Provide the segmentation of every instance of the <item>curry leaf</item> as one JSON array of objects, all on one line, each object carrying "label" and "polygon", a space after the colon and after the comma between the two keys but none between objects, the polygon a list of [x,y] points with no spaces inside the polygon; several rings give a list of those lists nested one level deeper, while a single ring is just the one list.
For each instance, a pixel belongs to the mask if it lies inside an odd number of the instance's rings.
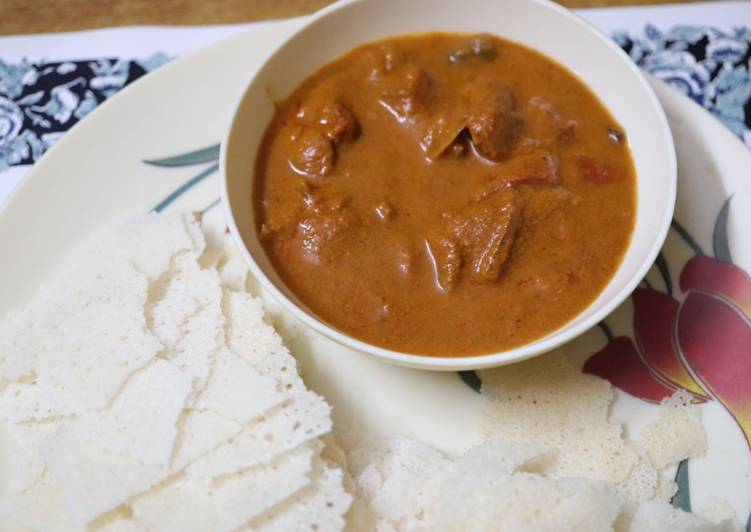
[{"label": "curry leaf", "polygon": [[730,204],[732,197],[731,195],[723,205],[716,220],[713,233],[713,250],[716,259],[729,263],[733,263],[728,240],[727,226]]},{"label": "curry leaf", "polygon": [[144,163],[160,167],[176,167],[189,166],[218,160],[220,151],[220,143],[214,145],[186,153],[170,157],[159,159],[143,160]]},{"label": "curry leaf", "polygon": [[675,481],[678,488],[676,493],[671,500],[671,503],[674,507],[679,508],[687,512],[691,512],[690,490],[689,485],[688,460],[684,459],[679,464],[676,474]]}]

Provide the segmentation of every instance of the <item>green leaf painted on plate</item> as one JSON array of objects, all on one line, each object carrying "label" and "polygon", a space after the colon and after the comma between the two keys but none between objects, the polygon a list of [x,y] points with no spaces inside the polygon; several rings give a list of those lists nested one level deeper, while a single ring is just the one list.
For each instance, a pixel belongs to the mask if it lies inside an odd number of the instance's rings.
[{"label": "green leaf painted on plate", "polygon": [[209,204],[200,211],[202,215],[203,215],[217,206],[221,203],[221,198],[216,198]]},{"label": "green leaf painted on plate", "polygon": [[606,337],[608,342],[612,341],[614,337],[614,336],[612,331],[605,321],[604,320],[600,322],[599,321],[598,325]]},{"label": "green leaf painted on plate", "polygon": [[461,371],[457,372],[461,380],[469,387],[475,392],[480,393],[482,384],[477,374],[471,370],[466,371]]},{"label": "green leaf painted on plate", "polygon": [[694,252],[695,254],[700,256],[704,256],[705,254],[701,247],[693,238],[687,230],[674,218],[671,223],[672,228],[686,243]]},{"label": "green leaf painted on plate", "polygon": [[727,226],[731,197],[726,200],[721,209],[716,220],[713,233],[713,250],[716,259],[729,263],[733,263],[728,240]]},{"label": "green leaf painted on plate", "polygon": [[688,460],[684,459],[679,464],[675,479],[678,488],[676,493],[671,500],[671,503],[674,507],[679,508],[687,512],[691,512],[691,507],[689,481]]},{"label": "green leaf painted on plate", "polygon": [[213,164],[205,170],[187,181],[182,185],[167,196],[152,209],[152,212],[158,213],[162,211],[166,208],[178,198],[194,186],[217,170],[218,170],[219,164]]},{"label": "green leaf painted on plate", "polygon": [[176,167],[189,166],[208,162],[215,161],[219,158],[220,148],[220,143],[214,145],[186,153],[161,159],[143,160],[144,163],[160,167]]},{"label": "green leaf painted on plate", "polygon": [[672,281],[667,262],[662,252],[660,252],[656,258],[655,265],[660,273],[662,277],[667,293],[672,296],[673,292]]}]

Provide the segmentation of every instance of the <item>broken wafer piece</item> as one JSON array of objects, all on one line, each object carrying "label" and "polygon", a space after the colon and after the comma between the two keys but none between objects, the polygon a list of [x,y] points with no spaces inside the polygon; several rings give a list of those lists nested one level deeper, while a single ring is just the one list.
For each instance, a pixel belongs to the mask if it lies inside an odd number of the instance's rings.
[{"label": "broken wafer piece", "polygon": [[685,390],[679,390],[662,402],[658,410],[657,418],[647,425],[636,437],[635,444],[645,450],[653,466],[659,469],[678,464],[682,459],[702,456],[706,451],[706,435],[704,429],[700,407],[693,403],[693,396]]},{"label": "broken wafer piece", "polygon": [[160,217],[146,216],[117,229],[95,235],[76,249],[53,282],[40,289],[24,310],[14,312],[0,323],[0,380],[10,383],[0,394],[0,418],[15,422],[74,414],[104,407],[116,394],[126,378],[153,357],[162,347],[145,326],[143,312],[151,282],[169,270],[173,256],[181,251],[198,256],[205,245],[200,229],[192,217],[180,214]]},{"label": "broken wafer piece", "polygon": [[198,257],[192,253],[174,255],[171,274],[156,281],[150,291],[150,299],[145,308],[149,326],[166,348],[173,348],[184,335],[189,325],[187,321],[200,310],[211,311],[221,318],[221,281],[216,270],[201,268],[197,261]]},{"label": "broken wafer piece", "polygon": [[267,376],[259,374],[253,366],[227,349],[222,349],[217,355],[213,369],[205,388],[199,394],[193,409],[211,411],[242,424],[247,423],[285,401],[287,396],[280,391],[276,382]]},{"label": "broken wafer piece", "polygon": [[188,252],[196,257],[203,253],[206,243],[198,220],[192,213],[170,213],[161,215],[151,214],[135,218],[113,230],[106,231],[106,235],[99,236],[94,248],[101,254],[128,261],[151,282],[156,281],[161,276],[170,270],[174,255]]},{"label": "broken wafer piece", "polygon": [[0,505],[0,514],[8,515],[15,522],[36,531],[75,532],[83,532],[83,527],[76,524],[66,510],[62,492],[49,474],[44,474],[40,479],[24,492],[12,495],[5,498]]},{"label": "broken wafer piece", "polygon": [[236,354],[250,363],[260,374],[273,376],[283,388],[291,393],[297,393],[307,390],[297,370],[297,362],[284,345],[273,327],[265,321],[262,301],[246,293],[225,291],[223,303],[226,320],[226,335],[228,347]]},{"label": "broken wafer piece", "polygon": [[430,530],[457,532],[467,530],[485,531],[498,530],[548,532],[561,532],[602,531],[611,530],[621,510],[621,501],[611,493],[603,483],[584,479],[556,479],[530,473],[516,473],[505,478],[494,475],[492,469],[485,468],[465,472],[443,484],[438,496],[427,512],[431,525]]},{"label": "broken wafer piece", "polygon": [[234,249],[228,249],[218,267],[219,274],[223,285],[226,289],[238,292],[245,292],[249,270],[243,259],[240,257]]},{"label": "broken wafer piece", "polygon": [[312,392],[306,391],[268,414],[264,418],[244,427],[240,432],[229,439],[213,451],[192,463],[186,470],[189,475],[210,480],[235,473],[245,468],[269,462],[279,455],[331,431],[330,407],[321,397]]},{"label": "broken wafer piece", "polygon": [[193,406],[197,397],[206,386],[215,363],[218,352],[225,348],[223,332],[224,318],[219,309],[207,306],[196,310],[194,314],[188,318],[183,327],[183,335],[176,344],[162,353],[162,357],[176,365],[191,378],[192,391],[186,403],[188,407]]},{"label": "broken wafer piece", "polygon": [[37,338],[26,350],[21,345],[18,351],[5,356],[23,360],[29,379],[17,382],[0,392],[0,419],[15,422],[79,413],[105,407],[117,393],[127,377],[154,357],[162,346],[146,328],[143,311],[148,285],[145,277],[124,261],[83,252],[84,247],[66,266],[56,282],[40,290],[30,304],[32,312],[25,316],[34,322]]},{"label": "broken wafer piece", "polygon": [[627,501],[637,503],[656,497],[661,497],[658,488],[661,477],[660,472],[653,467],[646,453],[636,448],[638,460],[626,478],[614,485],[614,489]]},{"label": "broken wafer piece", "polygon": [[176,424],[190,389],[190,378],[169,362],[157,359],[150,365],[134,375],[110,410],[83,415],[63,426],[41,446],[40,450],[50,476],[59,487],[72,520],[79,525],[85,525],[166,477],[169,471],[168,466],[177,432]]},{"label": "broken wafer piece", "polygon": [[175,448],[173,456],[171,470],[175,472],[183,470],[187,466],[200,458],[237,434],[244,428],[241,424],[211,411],[201,411],[190,409],[183,412],[183,417],[178,423],[178,434],[175,444]]},{"label": "broken wafer piece", "polygon": [[[85,244],[57,277],[25,308],[0,321],[0,329],[16,340],[0,339],[1,416],[24,423],[11,425],[3,433],[2,449],[15,453],[9,488],[0,502],[0,514],[32,529],[81,532],[84,528],[109,531],[199,530],[234,529],[285,501],[309,484],[313,465],[320,470],[321,436],[331,430],[330,407],[317,395],[307,391],[296,370],[296,362],[267,323],[260,302],[248,294],[233,295],[222,287],[223,281],[241,290],[247,271],[243,265],[221,260],[202,260],[204,242],[200,227],[187,216],[150,217]],[[340,522],[349,502],[345,494],[327,516],[328,522]],[[193,475],[203,463],[205,475]],[[239,348],[237,353],[227,348],[227,342]]]},{"label": "broken wafer piece", "polygon": [[552,453],[542,473],[557,477],[579,477],[601,480],[613,485],[626,479],[638,461],[638,456],[623,438],[622,427],[610,419],[609,406],[613,397],[613,387],[606,381],[590,375],[583,374],[570,363],[561,352],[555,351],[531,360],[500,368],[481,372],[482,392],[485,399],[483,420],[485,436],[513,442],[539,441]]},{"label": "broken wafer piece", "polygon": [[332,531],[344,529],[345,523],[344,517],[352,501],[352,497],[343,487],[343,474],[341,469],[330,467],[322,463],[318,463],[318,470],[314,474],[312,483],[286,500],[254,519],[240,530],[263,532],[296,532],[304,530]]},{"label": "broken wafer piece", "polygon": [[736,530],[731,522],[725,522],[713,523],[698,514],[686,512],[672,506],[669,503],[657,500],[652,500],[640,504],[624,521],[628,522],[623,528],[617,528],[618,532],[732,532]]},{"label": "broken wafer piece", "polygon": [[[170,362],[156,358],[151,364],[134,374],[108,410],[85,414],[67,424],[63,432],[69,431],[89,440],[108,452],[130,456],[146,466],[168,467],[177,433],[176,424],[191,388],[190,377]],[[59,434],[51,438],[48,444],[53,445]]]},{"label": "broken wafer piece", "polygon": [[63,498],[67,515],[74,524],[81,527],[91,522],[101,515],[115,508],[132,497],[149,489],[168,475],[168,468],[143,465],[130,456],[114,454],[104,450],[77,433],[67,431],[55,437],[54,444],[42,449],[49,472],[48,476],[59,488]]},{"label": "broken wafer piece", "polygon": [[5,428],[2,442],[3,450],[10,459],[6,460],[7,468],[2,471],[6,474],[4,485],[7,494],[17,494],[26,490],[36,483],[43,475],[45,471],[44,463],[37,450],[43,441],[55,433],[63,421],[55,420],[38,423],[8,424]]},{"label": "broken wafer piece", "polygon": [[248,469],[214,484],[205,482],[201,479],[183,475],[172,480],[154,490],[135,498],[131,503],[134,518],[153,532],[169,532],[178,530],[182,532],[203,532],[207,530],[221,532],[234,530],[309,484],[312,461],[318,450],[311,446],[303,446],[279,457],[272,463]]}]

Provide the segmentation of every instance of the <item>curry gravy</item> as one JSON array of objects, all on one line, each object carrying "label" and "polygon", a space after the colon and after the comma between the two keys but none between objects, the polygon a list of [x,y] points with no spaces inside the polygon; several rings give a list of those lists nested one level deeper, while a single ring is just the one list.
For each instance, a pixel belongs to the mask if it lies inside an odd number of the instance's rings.
[{"label": "curry gravy", "polygon": [[567,69],[531,49],[493,36],[433,33],[398,37],[361,46],[314,72],[278,107],[261,144],[256,162],[254,198],[257,225],[265,251],[285,285],[318,317],[339,330],[375,345],[409,353],[449,356],[475,355],[513,348],[547,335],[583,311],[598,295],[616,271],[630,241],[636,210],[635,173],[625,134],[595,95]]}]

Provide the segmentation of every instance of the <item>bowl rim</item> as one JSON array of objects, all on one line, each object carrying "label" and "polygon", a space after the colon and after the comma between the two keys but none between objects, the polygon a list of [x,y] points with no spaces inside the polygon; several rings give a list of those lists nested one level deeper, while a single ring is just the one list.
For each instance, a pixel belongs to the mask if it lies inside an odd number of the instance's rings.
[{"label": "bowl rim", "polygon": [[[543,338],[503,351],[467,356],[436,356],[405,353],[377,346],[353,337],[329,325],[295,303],[273,284],[256,262],[244,241],[235,220],[229,199],[227,166],[228,146],[236,126],[238,114],[248,90],[258,74],[290,41],[323,18],[350,5],[370,0],[342,0],[317,11],[302,25],[279,42],[247,77],[232,108],[232,115],[221,143],[220,156],[221,201],[231,236],[253,275],[260,283],[284,308],[308,326],[332,340],[346,347],[381,359],[387,362],[411,368],[441,371],[458,371],[490,368],[522,361],[548,352],[576,338],[604,319],[632,293],[652,266],[667,236],[674,212],[677,193],[677,160],[671,129],[664,111],[653,89],[640,69],[620,47],[597,28],[571,11],[549,0],[524,0],[551,10],[577,24],[582,30],[595,34],[598,39],[621,59],[627,69],[635,76],[650,102],[665,140],[669,183],[667,207],[646,258],[633,275],[611,299],[600,306],[589,318],[572,325],[571,322],[588,310],[594,301],[570,320]],[[622,261],[615,273],[623,266]]]}]

